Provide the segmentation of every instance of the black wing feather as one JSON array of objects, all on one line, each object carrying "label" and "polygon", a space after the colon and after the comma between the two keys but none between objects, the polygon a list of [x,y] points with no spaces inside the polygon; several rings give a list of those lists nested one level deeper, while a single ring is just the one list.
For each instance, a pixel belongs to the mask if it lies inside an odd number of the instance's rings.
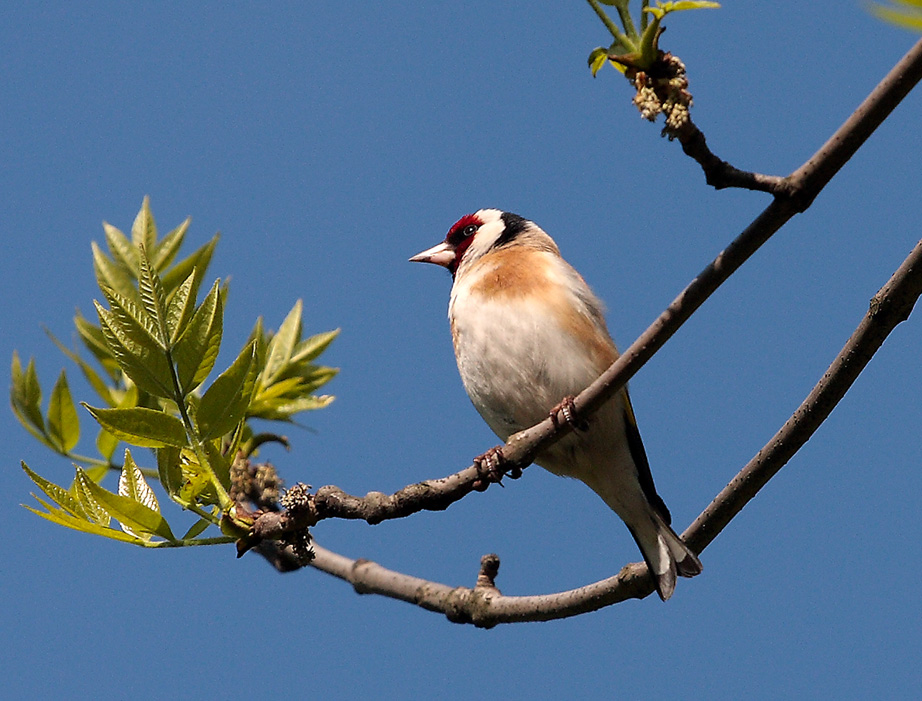
[{"label": "black wing feather", "polygon": [[626,433],[630,452],[638,472],[638,479],[644,494],[648,501],[667,525],[671,525],[671,515],[663,500],[657,493],[648,461],[639,431],[636,422],[626,387],[624,391],[625,407],[625,417]]}]

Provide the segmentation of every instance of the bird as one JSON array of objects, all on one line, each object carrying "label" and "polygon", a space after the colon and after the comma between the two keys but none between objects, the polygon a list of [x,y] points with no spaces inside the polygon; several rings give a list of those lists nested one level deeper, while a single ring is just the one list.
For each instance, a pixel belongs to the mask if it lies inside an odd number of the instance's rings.
[{"label": "bird", "polygon": [[[573,397],[589,385],[620,356],[605,323],[604,307],[581,276],[561,255],[556,242],[534,222],[500,209],[482,209],[459,219],[449,230],[444,241],[410,258],[411,262],[431,263],[447,268],[453,277],[448,314],[458,369],[467,394],[482,418],[502,441],[560,411],[567,420],[572,419]],[[651,572],[658,595],[665,602],[674,592],[677,576],[694,577],[703,569],[697,556],[672,529],[670,512],[657,493],[626,386],[591,415],[573,422],[574,430],[535,457],[535,463],[555,474],[578,479],[591,488],[626,524]]]}]

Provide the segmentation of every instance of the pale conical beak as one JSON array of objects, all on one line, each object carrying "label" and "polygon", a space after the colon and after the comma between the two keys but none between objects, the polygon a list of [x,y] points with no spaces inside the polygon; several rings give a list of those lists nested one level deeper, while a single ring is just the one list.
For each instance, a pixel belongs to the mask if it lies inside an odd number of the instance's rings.
[{"label": "pale conical beak", "polygon": [[445,267],[451,266],[455,259],[455,248],[446,242],[443,242],[435,246],[422,252],[417,254],[409,259],[410,262],[423,262],[436,264]]}]

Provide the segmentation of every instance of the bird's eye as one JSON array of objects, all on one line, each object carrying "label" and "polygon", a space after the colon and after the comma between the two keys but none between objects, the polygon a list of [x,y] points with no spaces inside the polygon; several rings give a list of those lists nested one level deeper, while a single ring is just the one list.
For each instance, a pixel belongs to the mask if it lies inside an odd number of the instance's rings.
[{"label": "bird's eye", "polygon": [[449,231],[446,237],[446,242],[456,248],[466,242],[469,245],[482,223],[475,215],[467,215],[456,222]]}]

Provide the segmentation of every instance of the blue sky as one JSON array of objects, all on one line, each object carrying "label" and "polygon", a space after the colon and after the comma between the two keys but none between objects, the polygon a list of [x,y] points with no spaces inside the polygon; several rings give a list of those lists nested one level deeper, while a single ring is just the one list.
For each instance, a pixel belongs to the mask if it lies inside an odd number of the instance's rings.
[{"label": "blue sky", "polygon": [[[407,264],[407,257],[439,241],[457,217],[485,206],[512,210],[541,224],[605,301],[615,339],[627,347],[689,280],[768,203],[765,194],[708,190],[698,168],[635,114],[627,84],[609,69],[592,80],[584,59],[607,36],[587,4],[557,3],[7,3],[0,11],[0,194],[2,355],[34,356],[47,393],[64,362],[41,327],[69,339],[75,306],[89,314],[95,296],[89,242],[102,240],[102,220],[127,230],[146,193],[163,232],[192,214],[191,247],[222,231],[211,275],[232,277],[222,362],[227,365],[260,314],[274,327],[301,297],[307,331],[344,329],[324,359],[343,370],[329,388],[338,401],[288,433],[294,449],[268,453],[287,480],[337,485],[351,492],[384,491],[456,471],[496,441],[467,400],[456,373],[445,315],[451,279],[442,269]],[[565,621],[476,630],[392,600],[357,596],[347,585],[312,570],[280,577],[254,555],[236,561],[232,547],[148,552],[52,526],[20,508],[32,489],[18,462],[65,483],[72,468],[33,442],[8,411],[0,413],[3,546],[0,671],[9,697],[188,698],[261,692],[283,695],[476,698],[787,697],[913,697],[920,686],[920,546],[922,330],[917,314],[898,328],[818,434],[703,554],[703,576],[682,582],[666,605],[652,597]],[[870,299],[922,235],[919,169],[921,96],[913,93],[803,215],[798,216],[724,286],[631,383],[634,406],[659,489],[681,530],[772,435],[813,386],[861,318]],[[718,155],[742,167],[783,175],[797,167],[832,133],[916,39],[869,16],[859,2],[778,0],[672,16],[661,44],[685,59],[695,100],[693,115]],[[481,554],[499,552],[503,593],[528,594],[571,588],[611,575],[638,554],[625,528],[588,488],[532,468],[505,488],[470,496],[447,511],[379,525],[324,522],[314,535],[326,547],[443,583],[473,585]],[[74,375],[75,395],[89,394]]]}]

